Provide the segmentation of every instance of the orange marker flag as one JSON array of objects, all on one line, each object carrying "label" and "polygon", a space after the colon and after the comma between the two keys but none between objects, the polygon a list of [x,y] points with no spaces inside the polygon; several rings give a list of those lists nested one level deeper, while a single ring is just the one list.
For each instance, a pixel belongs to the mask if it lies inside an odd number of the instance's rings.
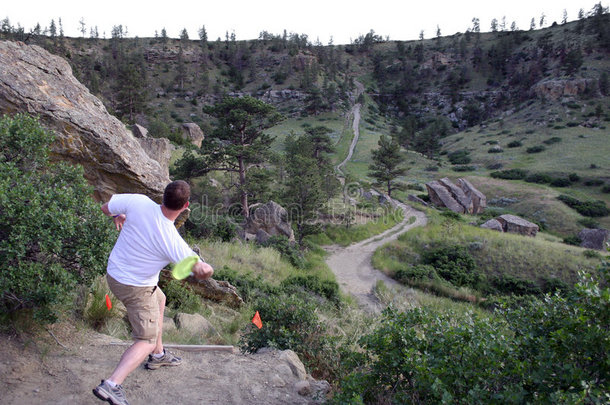
[{"label": "orange marker flag", "polygon": [[252,320],[252,323],[258,327],[260,330],[262,327],[262,321],[260,317],[260,315],[258,311],[257,310]]},{"label": "orange marker flag", "polygon": [[109,311],[110,310],[112,309],[112,304],[109,296],[108,295],[107,293],[105,296],[106,304],[107,307]]}]

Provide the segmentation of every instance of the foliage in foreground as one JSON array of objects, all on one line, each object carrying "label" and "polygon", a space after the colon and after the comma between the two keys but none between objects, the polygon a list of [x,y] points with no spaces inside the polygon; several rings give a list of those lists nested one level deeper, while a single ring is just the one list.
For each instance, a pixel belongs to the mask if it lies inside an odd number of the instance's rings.
[{"label": "foliage in foreground", "polygon": [[506,404],[537,403],[608,403],[610,399],[610,290],[607,286],[610,267],[606,264],[600,271],[602,286],[587,275],[566,296],[548,295],[541,299],[531,298],[512,308],[507,305],[496,311],[495,317],[484,318],[471,313],[460,319],[454,314],[440,314],[434,310],[423,308],[400,313],[390,308],[384,312],[381,326],[372,333],[361,338],[362,352],[353,353],[351,360],[354,370],[341,381],[339,393],[333,399],[333,403],[465,403],[501,403]]},{"label": "foliage in foreground", "polygon": [[0,313],[7,315],[22,309],[32,309],[36,318],[43,321],[52,321],[65,308],[61,306],[70,302],[77,285],[89,285],[96,275],[103,273],[108,255],[116,236],[97,205],[91,198],[92,190],[83,177],[83,168],[65,163],[50,163],[48,157],[48,148],[54,136],[42,128],[36,119],[25,115],[5,116],[0,119],[0,257]]}]

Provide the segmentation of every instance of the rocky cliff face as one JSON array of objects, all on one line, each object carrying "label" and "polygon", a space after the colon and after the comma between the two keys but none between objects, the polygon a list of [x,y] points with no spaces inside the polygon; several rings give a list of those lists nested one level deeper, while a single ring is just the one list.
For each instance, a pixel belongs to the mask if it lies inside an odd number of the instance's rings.
[{"label": "rocky cliff face", "polygon": [[148,156],[135,138],[119,120],[109,114],[100,100],[91,94],[88,89],[76,80],[68,63],[63,59],[51,54],[37,46],[31,46],[18,42],[0,42],[0,113],[9,114],[22,112],[38,115],[42,123],[56,133],[56,140],[52,145],[52,153],[54,158],[80,164],[84,167],[86,179],[94,186],[96,199],[106,201],[112,194],[120,192],[143,193],[160,202],[164,186],[170,181],[168,171]]}]

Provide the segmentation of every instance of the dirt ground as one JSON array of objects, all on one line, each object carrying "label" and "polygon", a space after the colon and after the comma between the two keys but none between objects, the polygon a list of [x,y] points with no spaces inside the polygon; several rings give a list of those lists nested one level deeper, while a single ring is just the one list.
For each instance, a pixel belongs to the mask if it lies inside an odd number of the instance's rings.
[{"label": "dirt ground", "polygon": [[[167,367],[152,371],[141,366],[129,376],[123,385],[130,405],[171,403],[176,404],[313,404],[322,402],[323,395],[315,392],[307,396],[300,395],[294,385],[304,380],[296,376],[289,363],[280,358],[281,353],[276,351],[251,355],[222,352],[189,352],[172,350],[183,359],[183,364],[176,367]],[[46,404],[106,404],[92,394],[92,389],[111,373],[126,347],[109,344],[117,339],[88,330],[79,330],[72,325],[58,324],[49,327],[57,341],[44,331],[35,338],[30,338],[0,335],[0,403],[25,405]],[[311,383],[314,390],[317,383]]]},{"label": "dirt ground", "polygon": [[[401,285],[381,272],[373,268],[371,261],[372,256],[376,249],[382,245],[396,239],[399,235],[417,226],[423,226],[428,222],[424,213],[403,204],[399,204],[405,212],[403,221],[385,232],[344,248],[333,246],[329,248],[331,255],[327,258],[326,262],[334,273],[341,288],[356,297],[362,307],[371,312],[380,312],[381,308],[373,292],[373,288],[380,279],[387,285],[400,289]],[[409,225],[409,221],[413,216],[417,219]]]}]

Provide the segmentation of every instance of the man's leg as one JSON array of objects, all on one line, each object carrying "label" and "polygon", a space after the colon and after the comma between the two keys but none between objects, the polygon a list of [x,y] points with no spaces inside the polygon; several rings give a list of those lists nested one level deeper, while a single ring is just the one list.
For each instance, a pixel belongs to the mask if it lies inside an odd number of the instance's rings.
[{"label": "man's leg", "polygon": [[158,301],[159,303],[159,310],[160,314],[158,322],[158,333],[154,350],[152,352],[155,354],[162,354],[164,349],[162,339],[163,327],[164,311],[166,303],[166,297],[163,292],[159,289],[160,290],[156,292],[161,295]]},{"label": "man's leg", "polygon": [[126,377],[142,363],[152,351],[155,347],[155,344],[149,342],[144,340],[136,340],[133,345],[128,348],[123,354],[117,366],[110,377],[108,379],[117,384],[122,384]]}]

